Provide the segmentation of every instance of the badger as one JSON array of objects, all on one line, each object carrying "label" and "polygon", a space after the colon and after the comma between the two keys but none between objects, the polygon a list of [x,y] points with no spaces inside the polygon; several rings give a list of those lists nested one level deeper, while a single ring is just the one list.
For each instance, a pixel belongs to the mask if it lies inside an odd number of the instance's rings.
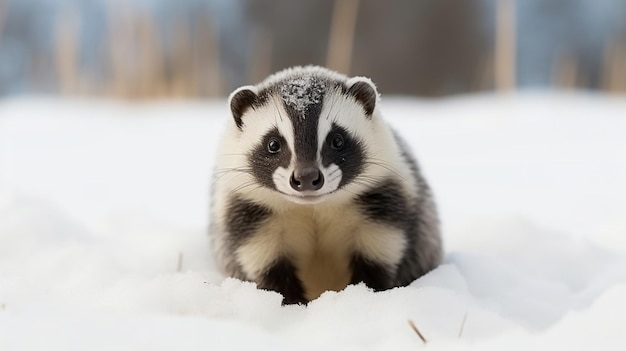
[{"label": "badger", "polygon": [[407,145],[384,121],[379,110],[379,94],[371,80],[363,77],[348,77],[322,67],[308,66],[287,69],[270,76],[260,84],[240,87],[230,94],[229,104],[232,115],[219,146],[211,191],[210,227],[211,247],[218,266],[225,275],[256,283],[259,288],[279,292],[283,297],[283,304],[305,304],[327,291],[340,291],[350,284],[363,283],[375,291],[405,286],[436,267],[442,259],[442,243],[437,212],[431,191]]}]

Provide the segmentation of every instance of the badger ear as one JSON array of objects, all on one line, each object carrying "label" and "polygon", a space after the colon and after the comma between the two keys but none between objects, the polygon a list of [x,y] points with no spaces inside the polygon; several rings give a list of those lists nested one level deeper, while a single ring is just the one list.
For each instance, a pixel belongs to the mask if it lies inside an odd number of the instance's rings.
[{"label": "badger ear", "polygon": [[355,98],[363,107],[367,116],[370,117],[373,113],[377,102],[378,94],[375,86],[372,81],[368,78],[364,77],[355,77],[348,80],[347,85],[347,94]]},{"label": "badger ear", "polygon": [[232,115],[237,126],[241,130],[243,126],[242,115],[257,102],[258,98],[255,87],[249,85],[247,86],[243,86],[239,88],[232,92],[229,98],[229,103]]}]

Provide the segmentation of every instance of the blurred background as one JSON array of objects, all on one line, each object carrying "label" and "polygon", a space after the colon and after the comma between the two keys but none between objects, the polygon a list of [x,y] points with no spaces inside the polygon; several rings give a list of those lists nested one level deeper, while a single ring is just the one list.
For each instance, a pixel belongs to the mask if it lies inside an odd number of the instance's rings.
[{"label": "blurred background", "polygon": [[328,66],[346,74],[369,76],[376,82],[381,93],[430,97],[486,91],[505,91],[535,88],[585,89],[615,93],[626,93],[626,0],[386,0],[199,0],[177,1],[155,0],[0,0],[0,97],[29,94],[57,94],[71,96],[95,96],[140,99],[183,97],[188,98],[222,97],[238,86],[259,81],[272,72],[293,65],[315,64]]}]

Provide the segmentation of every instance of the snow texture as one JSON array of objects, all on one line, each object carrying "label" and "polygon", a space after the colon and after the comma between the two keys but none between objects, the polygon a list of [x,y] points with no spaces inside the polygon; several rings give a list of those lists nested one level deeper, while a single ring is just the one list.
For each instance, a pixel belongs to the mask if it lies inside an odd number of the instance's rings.
[{"label": "snow texture", "polygon": [[[0,101],[0,350],[205,350],[209,349],[312,350],[328,349],[351,350],[522,350],[537,349],[590,350],[622,350],[626,348],[626,200],[626,98],[573,93],[536,93],[519,95],[463,97],[436,101],[384,99],[381,110],[414,148],[439,203],[447,255],[444,264],[407,287],[376,293],[360,284],[339,292],[327,292],[307,306],[281,306],[279,294],[256,289],[254,284],[220,277],[212,262],[207,234],[209,181],[217,141],[228,115],[225,101],[134,104],[106,101],[30,98]],[[411,328],[409,319],[428,341],[426,345]]]},{"label": "snow texture", "polygon": [[304,119],[308,106],[320,103],[326,88],[324,82],[310,75],[303,76],[291,79],[281,86],[281,95],[284,102],[298,113],[301,119]]}]

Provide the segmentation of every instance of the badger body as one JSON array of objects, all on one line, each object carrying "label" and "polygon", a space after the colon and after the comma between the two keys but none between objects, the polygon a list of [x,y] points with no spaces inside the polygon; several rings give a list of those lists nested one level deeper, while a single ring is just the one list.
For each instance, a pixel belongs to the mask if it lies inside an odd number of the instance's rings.
[{"label": "badger body", "polygon": [[362,282],[377,291],[408,284],[437,266],[443,257],[437,212],[429,188],[407,146],[382,118],[378,106],[378,94],[374,85],[369,79],[361,77],[350,78],[320,67],[309,66],[291,68],[275,74],[256,86],[244,86],[234,91],[229,99],[232,118],[221,142],[212,186],[210,227],[211,245],[218,265],[225,275],[257,283],[258,287],[282,293],[285,303],[306,303],[328,290],[338,291],[350,284]]}]

